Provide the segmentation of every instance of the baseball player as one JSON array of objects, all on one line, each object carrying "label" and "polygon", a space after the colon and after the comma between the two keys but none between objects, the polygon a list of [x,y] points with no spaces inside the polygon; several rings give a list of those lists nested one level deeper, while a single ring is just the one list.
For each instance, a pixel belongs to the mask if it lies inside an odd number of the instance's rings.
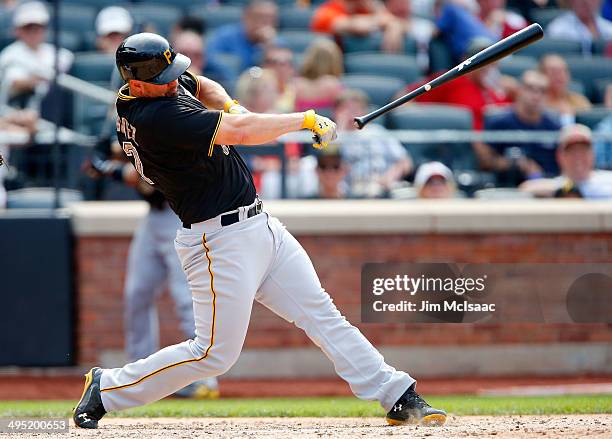
[{"label": "baseball player", "polygon": [[309,257],[298,242],[277,219],[265,212],[257,196],[249,169],[231,144],[254,145],[273,141],[282,134],[303,129],[313,131],[316,148],[322,148],[337,137],[335,123],[311,111],[288,114],[251,114],[230,98],[219,84],[187,71],[191,60],[175,52],[165,39],[155,34],[144,33],[129,36],[117,50],[116,59],[119,71],[128,84],[119,90],[117,102],[117,132],[123,149],[142,178],[162,192],[183,224],[176,234],[175,245],[192,292],[196,331],[195,338],[163,349],[141,360],[116,369],[93,368],[86,374],[83,394],[73,413],[75,425],[85,428],[97,428],[98,422],[106,413],[153,402],[198,379],[223,374],[235,363],[241,351],[254,299],[303,330],[333,363],[339,376],[346,380],[356,397],[378,401],[385,408],[389,424],[420,423],[426,425],[442,425],[447,413],[429,406],[415,391],[416,380],[386,364],[381,355],[358,330],[346,321],[321,285]]},{"label": "baseball player", "polygon": [[[131,164],[111,159],[112,142],[105,136],[98,144],[86,170],[87,174],[94,179],[105,176],[133,187],[149,205],[149,211],[138,227],[130,245],[124,294],[125,300],[124,321],[125,327],[126,349],[129,361],[133,362],[146,357],[159,349],[159,324],[155,300],[162,284],[167,282],[170,293],[175,303],[176,313],[180,321],[180,328],[187,339],[195,335],[195,323],[190,289],[173,245],[174,236],[181,223],[168,205],[162,193],[144,181]],[[175,392],[173,396],[201,399],[214,399],[219,397],[218,383],[216,377],[210,377],[195,382]]]}]

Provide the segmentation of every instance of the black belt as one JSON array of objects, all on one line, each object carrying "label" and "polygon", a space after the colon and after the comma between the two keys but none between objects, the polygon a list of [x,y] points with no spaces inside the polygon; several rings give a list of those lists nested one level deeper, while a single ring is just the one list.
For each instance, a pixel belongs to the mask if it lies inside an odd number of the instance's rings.
[{"label": "black belt", "polygon": [[[239,222],[239,212],[230,213],[221,215],[221,226],[228,226],[235,223]],[[261,213],[263,210],[263,204],[258,198],[252,207],[248,209],[247,214],[247,218],[250,218]],[[182,226],[187,229],[191,229],[191,224],[183,223]]]}]

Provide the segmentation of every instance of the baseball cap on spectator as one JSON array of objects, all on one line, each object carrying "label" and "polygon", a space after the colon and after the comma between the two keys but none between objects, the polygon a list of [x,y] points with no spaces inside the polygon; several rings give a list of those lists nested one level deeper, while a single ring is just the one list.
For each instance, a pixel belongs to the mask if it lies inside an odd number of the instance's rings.
[{"label": "baseball cap on spectator", "polygon": [[110,6],[101,10],[96,17],[96,31],[98,36],[105,36],[113,33],[128,34],[131,32],[133,25],[133,20],[128,10],[122,7],[116,6]]},{"label": "baseball cap on spectator", "polygon": [[341,155],[339,149],[339,145],[336,143],[331,143],[328,147],[320,150],[316,150],[315,153],[317,160],[317,167],[321,169],[329,169],[331,168],[338,169],[341,167],[342,161]]},{"label": "baseball cap on spectator", "polygon": [[565,149],[570,146],[576,144],[586,144],[590,146],[592,143],[592,133],[589,127],[581,124],[575,124],[566,126],[562,129],[559,142],[559,149]]},{"label": "baseball cap on spectator", "polygon": [[437,176],[444,178],[448,182],[454,183],[454,179],[452,171],[446,166],[440,162],[435,161],[422,164],[418,169],[415,176],[414,182],[414,186],[419,190],[424,187],[427,183],[432,177]]},{"label": "baseball cap on spectator", "polygon": [[46,7],[42,2],[36,1],[28,2],[22,4],[17,8],[13,17],[13,23],[14,27],[19,28],[28,25],[35,24],[44,26],[48,24],[50,18],[49,13]]}]

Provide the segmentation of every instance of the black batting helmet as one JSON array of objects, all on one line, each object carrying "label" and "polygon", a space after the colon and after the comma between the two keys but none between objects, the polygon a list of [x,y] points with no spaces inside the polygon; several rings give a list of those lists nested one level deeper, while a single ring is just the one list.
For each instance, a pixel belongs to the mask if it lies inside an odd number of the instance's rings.
[{"label": "black batting helmet", "polygon": [[121,76],[126,82],[131,79],[159,85],[168,83],[176,79],[187,70],[191,62],[189,58],[179,53],[176,53],[167,40],[159,35],[151,33],[140,33],[129,36],[121,43],[116,52],[116,64]]}]

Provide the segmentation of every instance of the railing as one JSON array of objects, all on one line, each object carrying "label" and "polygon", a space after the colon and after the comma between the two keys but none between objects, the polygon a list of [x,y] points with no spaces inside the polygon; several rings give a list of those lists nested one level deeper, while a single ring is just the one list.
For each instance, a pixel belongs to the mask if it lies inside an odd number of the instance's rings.
[{"label": "railing", "polygon": [[[559,131],[529,131],[517,130],[495,131],[454,130],[446,129],[438,130],[389,130],[385,133],[403,143],[434,143],[470,143],[478,141],[488,143],[508,143],[512,144],[539,143],[553,143],[558,142],[560,133]],[[281,136],[278,140],[285,143],[293,142],[300,143],[312,143],[312,137],[306,132],[296,132]],[[593,132],[593,141],[603,140],[608,141],[612,141],[612,133],[599,133]],[[342,132],[340,132],[338,141],[342,141]]]}]

